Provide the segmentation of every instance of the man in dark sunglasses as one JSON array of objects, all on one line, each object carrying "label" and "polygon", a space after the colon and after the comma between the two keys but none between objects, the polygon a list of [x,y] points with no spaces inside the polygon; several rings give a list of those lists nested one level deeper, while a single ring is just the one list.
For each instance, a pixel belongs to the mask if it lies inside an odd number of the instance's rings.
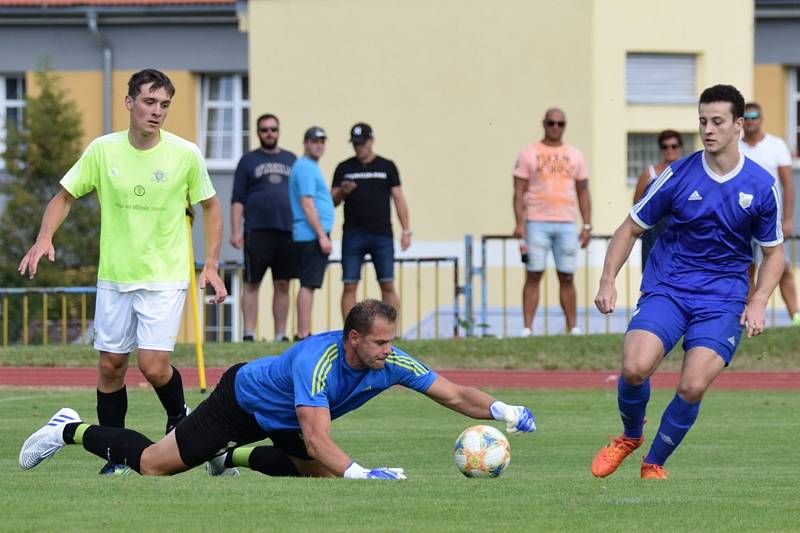
[{"label": "man in dark sunglasses", "polygon": [[[527,147],[519,155],[514,171],[514,205],[516,224],[514,235],[521,240],[521,248],[527,247],[526,278],[523,290],[523,329],[520,336],[531,336],[533,321],[539,297],[539,286],[549,252],[552,250],[560,286],[560,302],[566,318],[566,333],[581,334],[577,324],[577,303],[573,277],[576,267],[578,241],[582,249],[587,246],[591,237],[591,207],[588,186],[588,172],[584,156],[580,151],[562,141],[566,125],[565,113],[561,109],[550,108],[543,119],[544,139]],[[580,233],[575,232],[578,209],[584,222]]]},{"label": "man in dark sunglasses", "polygon": [[[289,198],[289,175],[296,158],[295,154],[278,146],[280,123],[276,115],[264,114],[257,118],[256,124],[260,147],[244,155],[236,168],[231,203],[231,234],[230,241],[233,247],[244,250],[244,288],[242,296],[242,308],[244,320],[243,341],[253,341],[256,335],[255,328],[257,320],[259,290],[262,279],[268,268],[272,268],[273,290],[273,312],[275,341],[287,341],[286,328],[289,305],[289,279],[297,277],[295,252],[292,240],[292,213]],[[244,218],[244,231],[242,231],[242,218]]]},{"label": "man in dark sunglasses", "polygon": [[[740,151],[769,172],[782,190],[782,224],[784,236],[787,238],[792,235],[792,220],[794,201],[791,154],[785,142],[780,138],[763,131],[763,110],[757,102],[750,102],[745,105],[743,137],[740,141]],[[780,290],[793,325],[800,325],[800,314],[798,310],[796,287],[790,264],[791,256],[787,249],[784,249],[787,262],[779,284]],[[754,286],[756,271],[763,258],[760,247],[754,243],[753,248],[754,261],[749,270],[751,292]]]}]

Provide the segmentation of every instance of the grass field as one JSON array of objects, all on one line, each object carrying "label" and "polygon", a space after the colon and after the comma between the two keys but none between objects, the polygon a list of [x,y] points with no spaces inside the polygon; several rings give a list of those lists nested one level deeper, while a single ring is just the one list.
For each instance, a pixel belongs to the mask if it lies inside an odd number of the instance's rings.
[{"label": "grass field", "polygon": [[[607,434],[619,432],[613,391],[495,391],[505,401],[530,405],[537,416],[539,429],[534,435],[512,438],[512,463],[501,479],[464,479],[452,463],[453,438],[472,421],[442,408],[419,394],[394,389],[334,423],[334,439],[363,466],[404,466],[410,479],[403,482],[293,479],[274,479],[246,470],[240,478],[208,478],[202,468],[171,478],[104,478],[96,474],[103,461],[72,445],[32,471],[21,471],[16,461],[21,442],[63,405],[73,406],[89,421],[94,421],[94,390],[0,389],[0,493],[1,531],[356,531],[468,531],[473,530],[570,531],[797,531],[800,526],[800,505],[797,463],[797,436],[800,432],[800,396],[795,392],[709,392],[697,424],[667,466],[673,473],[667,482],[644,482],[638,478],[639,452],[611,477],[601,481],[591,477],[588,464]],[[128,425],[156,438],[163,429],[163,414],[153,391],[131,390]],[[651,435],[672,392],[653,392],[647,436]],[[202,399],[196,392],[189,392],[189,402],[196,404]]]},{"label": "grass field", "polygon": [[[482,338],[427,340],[397,340],[396,345],[421,359],[434,368],[522,369],[601,370],[619,368],[623,338],[620,333],[611,335],[561,336],[498,339]],[[769,329],[763,334],[751,339],[743,339],[730,370],[800,370],[800,327]],[[0,366],[96,366],[98,353],[88,346],[52,346],[14,346],[0,349]],[[265,355],[282,353],[289,345],[259,342],[255,343],[209,343],[205,345],[206,366],[225,366]],[[172,360],[179,366],[195,366],[194,345],[181,344],[177,346]],[[662,365],[663,369],[679,369],[682,359],[679,345]]]}]

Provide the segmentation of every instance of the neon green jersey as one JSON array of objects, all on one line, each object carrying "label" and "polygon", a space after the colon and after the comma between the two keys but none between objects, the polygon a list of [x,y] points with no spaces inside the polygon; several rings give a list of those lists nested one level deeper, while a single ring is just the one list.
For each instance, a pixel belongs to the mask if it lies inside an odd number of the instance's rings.
[{"label": "neon green jersey", "polygon": [[138,150],[129,143],[127,130],[109,134],[94,140],[60,183],[76,199],[96,189],[101,210],[101,226],[98,286],[118,290],[187,288],[189,278],[189,262],[185,210],[188,205],[213,197],[215,193],[202,156],[196,145],[175,135],[162,130],[160,143],[148,150]]}]

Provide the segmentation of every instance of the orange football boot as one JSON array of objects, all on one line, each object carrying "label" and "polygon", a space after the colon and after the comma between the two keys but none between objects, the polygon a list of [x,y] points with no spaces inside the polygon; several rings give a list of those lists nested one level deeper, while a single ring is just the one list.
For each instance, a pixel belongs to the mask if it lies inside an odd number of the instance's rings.
[{"label": "orange football boot", "polygon": [[619,437],[612,437],[610,444],[601,448],[592,461],[591,468],[592,474],[596,477],[605,477],[613,473],[619,467],[623,460],[635,450],[640,447],[644,440],[644,436],[637,439],[627,438],[622,435]]},{"label": "orange football boot", "polygon": [[665,470],[662,465],[653,464],[642,462],[641,467],[640,475],[642,479],[667,479],[669,471]]}]

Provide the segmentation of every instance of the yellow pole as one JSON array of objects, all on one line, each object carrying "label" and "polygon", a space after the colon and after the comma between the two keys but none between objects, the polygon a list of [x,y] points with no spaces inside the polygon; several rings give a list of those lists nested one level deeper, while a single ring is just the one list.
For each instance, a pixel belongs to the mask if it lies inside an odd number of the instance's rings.
[{"label": "yellow pole", "polygon": [[61,318],[62,340],[62,344],[67,344],[67,299],[66,294],[61,293]]},{"label": "yellow pole", "polygon": [[416,291],[417,298],[416,299],[416,312],[417,334],[416,338],[419,340],[421,337],[421,270],[421,262],[417,261]]},{"label": "yellow pole", "polygon": [[86,333],[87,305],[87,300],[86,293],[81,293],[81,315],[80,319],[81,329],[81,345],[86,344]]},{"label": "yellow pole", "polygon": [[329,267],[326,271],[326,327],[327,331],[331,331],[331,324],[332,316],[331,307],[332,301],[331,274],[331,270]]},{"label": "yellow pole", "polygon": [[399,268],[399,272],[398,276],[399,280],[398,293],[398,299],[400,306],[398,314],[398,331],[397,335],[402,337],[403,327],[403,311],[405,307],[403,298],[404,293],[403,288],[404,288],[403,279],[403,267],[404,263],[400,261],[398,268]]},{"label": "yellow pole", "polygon": [[27,293],[23,295],[23,346],[28,344],[29,331],[28,330],[28,322],[29,318],[28,313],[28,297]]},{"label": "yellow pole", "polygon": [[439,337],[438,333],[439,329],[439,262],[437,259],[435,262],[435,279],[434,302],[434,338],[438,339]]},{"label": "yellow pole", "polygon": [[8,319],[8,299],[7,295],[3,295],[3,321],[2,325],[3,329],[3,346],[8,346],[8,328],[9,324]]},{"label": "yellow pole", "polygon": [[205,393],[206,389],[206,377],[203,350],[203,333],[200,323],[197,289],[191,229],[191,221],[187,216],[186,221],[188,246],[189,250],[189,272],[191,301],[195,334],[195,343],[197,362],[199,386],[201,393]]},{"label": "yellow pole", "polygon": [[47,346],[48,344],[48,296],[45,291],[42,296],[43,296],[42,303],[43,337],[43,345]]},{"label": "yellow pole", "polygon": [[507,281],[507,266],[506,249],[507,239],[501,239],[502,247],[502,292],[502,309],[503,307],[502,334],[503,338],[507,337],[508,333],[507,322],[508,322]]},{"label": "yellow pole", "polygon": [[591,240],[585,249],[584,258],[584,327],[584,334],[589,335],[590,323],[590,266],[589,259],[590,261],[589,250],[591,246]]}]

